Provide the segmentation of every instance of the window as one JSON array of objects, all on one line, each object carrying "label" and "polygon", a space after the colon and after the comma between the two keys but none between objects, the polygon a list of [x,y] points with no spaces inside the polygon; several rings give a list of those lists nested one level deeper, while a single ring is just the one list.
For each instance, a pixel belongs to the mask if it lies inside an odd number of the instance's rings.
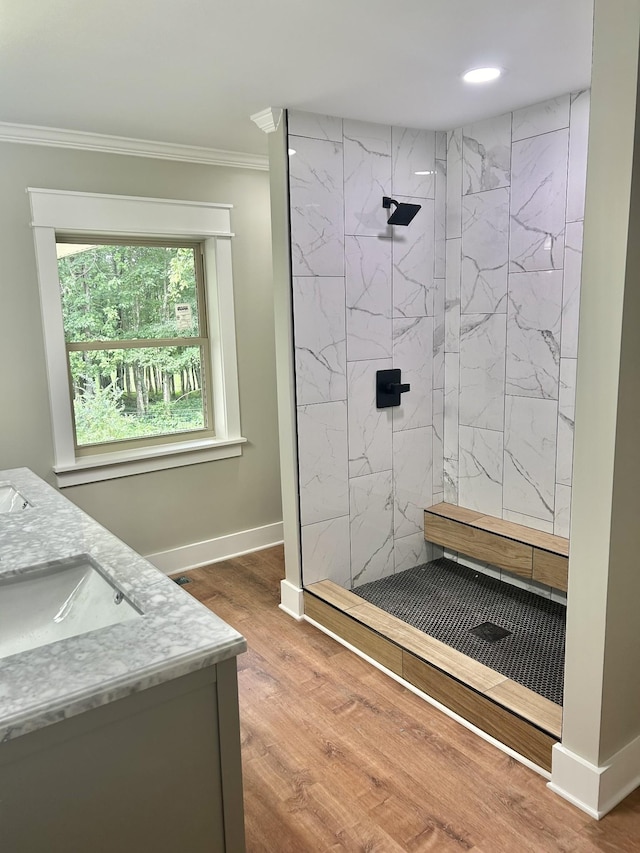
[{"label": "window", "polygon": [[245,439],[240,434],[230,249],[229,206],[175,201],[30,189],[46,351],[58,484],[62,486],[238,455]]}]

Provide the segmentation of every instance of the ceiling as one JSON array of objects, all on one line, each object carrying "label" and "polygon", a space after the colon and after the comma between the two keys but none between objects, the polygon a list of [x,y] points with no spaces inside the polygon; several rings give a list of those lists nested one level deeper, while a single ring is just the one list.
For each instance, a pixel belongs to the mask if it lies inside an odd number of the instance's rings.
[{"label": "ceiling", "polygon": [[[351,0],[55,0],[0,0],[0,121],[45,126],[253,153],[266,151],[266,139],[248,116],[272,105],[404,126],[446,129],[589,86],[593,0]],[[475,88],[463,84],[459,76],[465,69],[484,65],[500,65],[506,72],[498,82]]]}]

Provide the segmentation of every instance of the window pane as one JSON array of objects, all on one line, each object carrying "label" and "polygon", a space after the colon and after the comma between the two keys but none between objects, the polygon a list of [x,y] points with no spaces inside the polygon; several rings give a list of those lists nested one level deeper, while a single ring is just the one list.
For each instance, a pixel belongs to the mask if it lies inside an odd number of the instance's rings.
[{"label": "window pane", "polygon": [[72,385],[77,447],[108,442],[171,434],[204,429],[207,423],[202,390],[203,377],[202,366],[204,362],[201,347],[161,347],[134,349],[76,351],[68,353]]},{"label": "window pane", "polygon": [[199,336],[199,325],[194,248],[128,245],[92,245],[59,242],[57,246],[59,279],[61,290],[65,336],[67,342],[106,340],[153,339]]}]

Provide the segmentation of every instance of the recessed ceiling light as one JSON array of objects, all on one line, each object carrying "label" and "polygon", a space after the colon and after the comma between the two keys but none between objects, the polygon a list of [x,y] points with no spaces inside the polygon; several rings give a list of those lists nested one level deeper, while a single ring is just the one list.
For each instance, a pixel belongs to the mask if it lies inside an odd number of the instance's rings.
[{"label": "recessed ceiling light", "polygon": [[502,71],[500,68],[494,67],[483,67],[469,70],[463,74],[463,81],[470,83],[480,83],[493,81],[501,75]]},{"label": "recessed ceiling light", "polygon": [[435,174],[435,170],[424,170],[420,171],[415,171],[415,175],[421,176],[426,175],[430,175]]},{"label": "recessed ceiling light", "polygon": [[296,154],[296,150],[292,148],[289,148],[288,151],[288,155],[291,156]]}]

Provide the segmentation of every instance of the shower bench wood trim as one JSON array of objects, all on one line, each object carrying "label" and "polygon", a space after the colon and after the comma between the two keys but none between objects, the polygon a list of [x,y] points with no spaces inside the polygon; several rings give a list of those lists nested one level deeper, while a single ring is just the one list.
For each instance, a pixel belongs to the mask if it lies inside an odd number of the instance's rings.
[{"label": "shower bench wood trim", "polygon": [[560,739],[562,715],[561,707],[378,608],[332,582],[325,579],[304,589],[305,617],[339,637],[494,738],[546,770],[550,770],[552,746]]},{"label": "shower bench wood trim", "polygon": [[547,533],[448,503],[439,503],[424,510],[424,534],[427,541],[454,550],[496,566],[524,578],[530,579],[563,591],[567,590],[569,539]]}]

